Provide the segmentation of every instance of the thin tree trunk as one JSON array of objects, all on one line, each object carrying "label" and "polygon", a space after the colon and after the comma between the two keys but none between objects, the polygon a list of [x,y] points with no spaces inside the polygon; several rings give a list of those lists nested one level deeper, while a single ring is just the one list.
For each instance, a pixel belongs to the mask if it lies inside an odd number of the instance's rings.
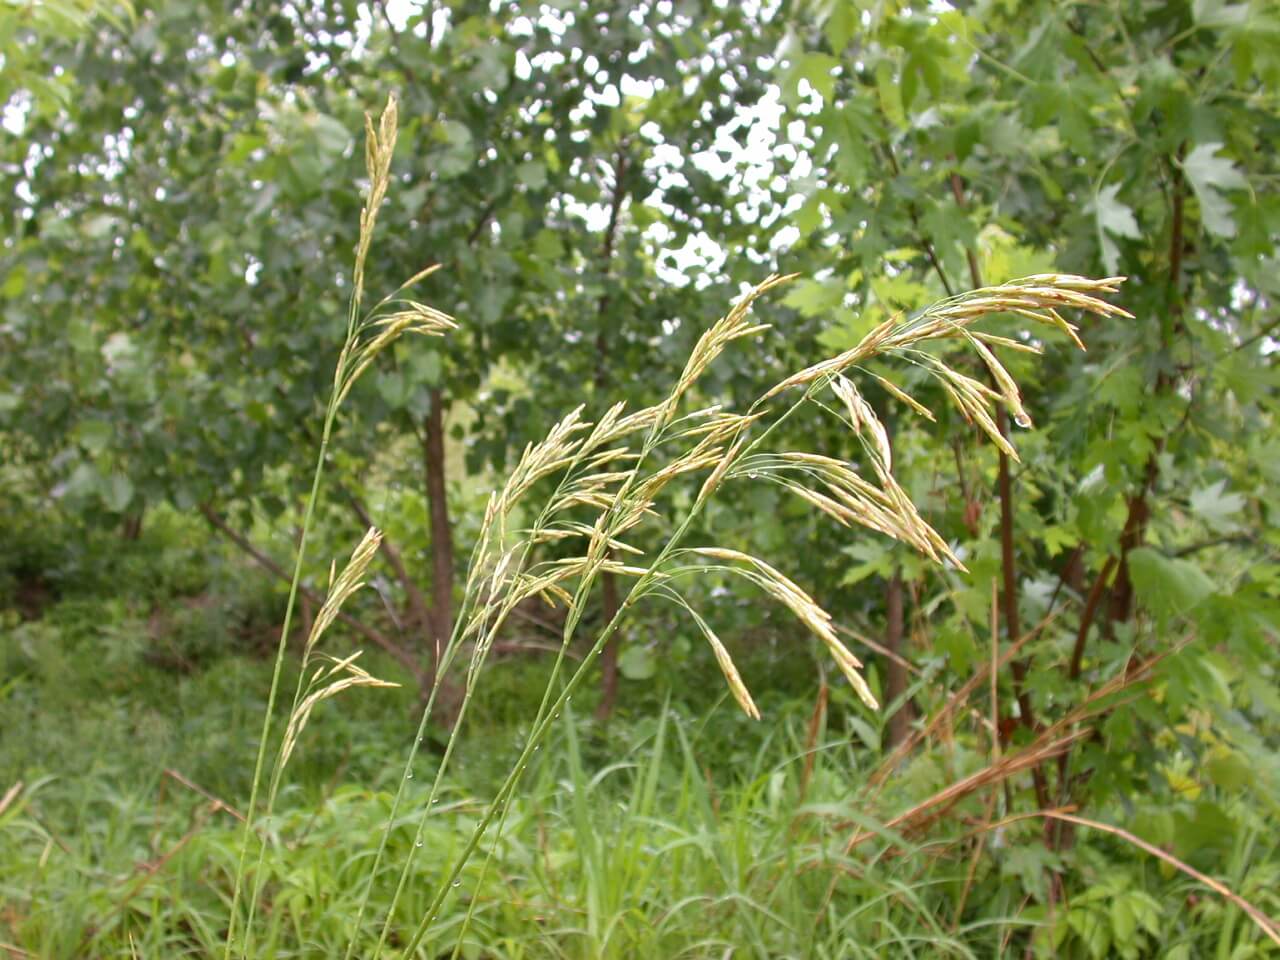
[{"label": "thin tree trunk", "polygon": [[440,656],[451,635],[453,626],[452,596],[454,567],[452,533],[446,495],[446,467],[444,443],[444,419],[442,390],[434,387],[430,392],[430,410],[425,419],[424,456],[425,484],[428,501],[432,560],[432,593],[433,601],[431,613],[432,647],[428,678],[434,679]]},{"label": "thin tree trunk", "polygon": [[140,539],[143,528],[144,508],[139,508],[130,512],[124,517],[121,528],[121,537],[126,541],[135,542]]},{"label": "thin tree trunk", "polygon": [[[908,685],[907,669],[899,658],[903,657],[904,638],[904,585],[899,567],[887,583],[885,593],[887,616],[885,645],[896,657],[887,658],[886,673],[885,700],[891,704],[904,694]],[[888,719],[886,748],[891,750],[903,742],[909,735],[914,716],[914,705],[908,698]]]},{"label": "thin tree trunk", "polygon": [[[623,631],[617,629],[608,640],[601,654],[601,693],[595,716],[598,721],[606,721],[611,715],[616,703],[618,683],[618,653]],[[602,266],[607,275],[611,264],[624,194],[622,182],[627,170],[627,158],[621,147],[615,159],[614,182],[609,220],[601,253]],[[598,398],[603,398],[608,384],[609,341],[605,324],[610,298],[607,286],[599,298],[597,313],[595,392]],[[612,572],[605,571],[600,574],[602,601],[602,623],[606,625],[612,621],[619,609],[618,591],[616,577]]]},{"label": "thin tree trunk", "polygon": [[[602,650],[600,660],[602,672],[600,698],[595,714],[596,720],[605,721],[610,717],[616,704],[618,681],[618,647],[617,642],[620,631],[616,631]],[[607,572],[602,575],[602,623],[609,624],[618,612],[619,604],[616,576]]]},{"label": "thin tree trunk", "polygon": [[[1002,575],[1001,603],[1006,634],[1010,643],[1016,643],[1021,636],[1016,558],[1014,544],[1014,507],[1010,458],[1002,449],[998,456],[998,489],[1000,504],[1001,571]],[[1019,708],[1018,725],[1034,732],[1037,725],[1030,697],[1026,690],[1027,663],[1020,657],[1009,662],[1015,699]],[[1038,765],[1031,770],[1037,803],[1043,808],[1048,806],[1049,794],[1044,772]],[[965,253],[973,287],[979,288],[984,285],[976,253],[972,246],[966,246]],[[952,171],[949,182],[958,207],[966,207],[963,183],[958,173]],[[1007,438],[1009,434],[1007,413],[1002,404],[996,407],[996,426],[1001,435]]]}]

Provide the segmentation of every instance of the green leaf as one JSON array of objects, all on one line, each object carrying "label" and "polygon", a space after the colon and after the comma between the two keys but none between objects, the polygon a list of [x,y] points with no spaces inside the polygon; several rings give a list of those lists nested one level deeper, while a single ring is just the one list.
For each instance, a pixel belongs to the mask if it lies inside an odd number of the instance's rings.
[{"label": "green leaf", "polygon": [[341,156],[351,143],[352,137],[346,125],[334,117],[318,112],[309,120],[315,145],[320,152],[326,155],[326,159],[331,162]]},{"label": "green leaf", "polygon": [[842,586],[853,585],[868,577],[877,574],[888,576],[892,571],[893,551],[889,546],[877,540],[868,539],[845,548],[842,553],[859,562],[855,565],[847,568],[840,581]]},{"label": "green leaf", "polygon": [[657,668],[656,659],[651,651],[647,647],[640,645],[632,645],[623,650],[618,659],[618,668],[620,673],[629,680],[640,681],[651,679],[656,673]]},{"label": "green leaf", "polygon": [[440,386],[443,367],[441,356],[438,351],[429,349],[420,349],[414,351],[410,356],[407,364],[410,378],[414,383],[431,387]]},{"label": "green leaf", "polygon": [[1205,773],[1214,784],[1228,790],[1238,791],[1255,781],[1254,769],[1238,752],[1223,748],[1207,758],[1204,764]]},{"label": "green leaf", "polygon": [[99,493],[105,506],[110,510],[117,513],[123,512],[128,506],[133,498],[134,488],[128,477],[118,472],[113,472],[102,479],[99,489]]},{"label": "green leaf", "polygon": [[1221,142],[1211,142],[1198,145],[1182,162],[1182,168],[1200,203],[1201,215],[1205,228],[1213,235],[1228,238],[1236,235],[1236,226],[1230,201],[1219,191],[1247,188],[1247,181],[1228,159],[1214,156],[1224,146]]},{"label": "green leaf", "polygon": [[1225,493],[1226,481],[1222,480],[1193,492],[1189,498],[1190,508],[1194,514],[1215,530],[1220,531],[1235,529],[1236,524],[1229,519],[1239,513],[1245,506],[1245,498],[1238,493]]},{"label": "green leaf", "polygon": [[1114,937],[1118,945],[1123,946],[1129,944],[1133,937],[1137,927],[1137,919],[1131,903],[1126,896],[1117,896],[1112,900],[1111,909],[1111,920]]},{"label": "green leaf", "polygon": [[0,296],[7,300],[14,300],[21,296],[26,286],[26,269],[19,266],[10,270],[4,282],[0,286]]},{"label": "green leaf", "polygon": [[90,454],[99,454],[109,446],[114,434],[112,427],[109,423],[101,420],[87,420],[81,422],[76,429],[77,438],[81,446]]},{"label": "green leaf", "polygon": [[807,81],[827,103],[831,101],[835,83],[833,71],[840,66],[840,61],[834,57],[824,53],[809,53],[800,57],[791,71],[791,77],[796,84],[801,78]]},{"label": "green leaf", "polygon": [[1118,269],[1119,250],[1111,236],[1115,235],[1133,239],[1141,239],[1141,231],[1131,208],[1117,198],[1121,185],[1115,184],[1101,188],[1095,198],[1094,207],[1100,245],[1105,269],[1112,274]]},{"label": "green leaf", "polygon": [[1206,27],[1218,27],[1241,26],[1247,22],[1249,11],[1248,3],[1228,4],[1220,0],[1193,0],[1192,8],[1193,18],[1198,25]]},{"label": "green leaf", "polygon": [[400,409],[406,406],[412,394],[413,385],[402,370],[395,370],[381,374],[377,379],[377,390],[387,404],[394,409]]},{"label": "green leaf", "polygon": [[473,140],[470,130],[466,125],[458,121],[446,120],[440,124],[437,136],[447,144],[446,148],[439,156],[434,165],[439,176],[445,179],[452,179],[467,171],[473,163],[474,155]]},{"label": "green leaf", "polygon": [[1280,383],[1280,373],[1270,361],[1270,357],[1260,357],[1245,351],[1235,351],[1218,363],[1215,373],[1225,387],[1233,393],[1238,401],[1243,404],[1253,403],[1269,395]]},{"label": "green leaf", "polygon": [[546,167],[538,161],[530,161],[520,164],[517,168],[516,173],[519,180],[532,190],[539,190],[546,186],[548,180]]},{"label": "green leaf", "polygon": [[1129,555],[1130,573],[1135,586],[1144,603],[1155,613],[1170,616],[1180,616],[1186,614],[1214,592],[1213,582],[1192,562],[1167,557],[1154,548],[1144,547],[1131,551]]},{"label": "green leaf", "polygon": [[882,60],[876,65],[875,74],[878,98],[885,115],[895,126],[906,127],[906,118],[903,103],[901,87],[894,72],[892,64],[887,60]]},{"label": "green leaf", "polygon": [[837,2],[825,25],[825,35],[831,50],[838,54],[845,49],[859,28],[859,11],[855,3],[849,2]]},{"label": "green leaf", "polygon": [[1117,198],[1121,185],[1115,184],[1101,188],[1095,201],[1096,216],[1099,228],[1123,237],[1138,239],[1142,235],[1132,209]]},{"label": "green leaf", "polygon": [[507,48],[497,43],[481,46],[476,52],[476,63],[471,73],[478,85],[483,88],[498,91],[505,90],[509,83],[509,70],[507,65],[508,53]]},{"label": "green leaf", "polygon": [[53,492],[54,496],[66,495],[74,499],[91,497],[99,482],[98,475],[91,464],[81,462],[73,469],[60,490],[56,487]]},{"label": "green leaf", "polygon": [[1041,538],[1049,557],[1055,557],[1065,549],[1074,545],[1077,541],[1077,536],[1071,529],[1058,525],[1050,525],[1041,533]]},{"label": "green leaf", "polygon": [[1145,892],[1135,890],[1130,892],[1128,899],[1130,906],[1139,922],[1151,935],[1158,936],[1162,934],[1162,922],[1160,905],[1155,899]]},{"label": "green leaf", "polygon": [[794,284],[782,302],[808,317],[819,317],[828,315],[841,307],[845,292],[843,283],[833,280],[824,281],[808,279],[802,279]]}]

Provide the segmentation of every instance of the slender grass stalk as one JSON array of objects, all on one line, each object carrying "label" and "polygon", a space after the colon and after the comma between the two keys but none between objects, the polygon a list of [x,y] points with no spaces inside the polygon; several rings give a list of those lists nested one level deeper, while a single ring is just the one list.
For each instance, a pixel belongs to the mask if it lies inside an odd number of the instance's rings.
[{"label": "slender grass stalk", "polygon": [[[318,497],[333,420],[326,416],[311,488],[304,513],[302,530],[286,608],[277,647],[267,705],[264,714],[249,801],[241,833],[240,847],[223,960],[230,960],[234,949],[234,940],[246,859],[253,831],[260,785],[265,763],[273,716],[290,628],[305,559],[308,536]],[[245,927],[252,925],[252,908]],[[255,900],[258,887],[255,883]]]},{"label": "slender grass stalk", "polygon": [[[305,646],[290,711],[289,727],[278,747],[261,818],[257,808],[290,629],[307,554],[306,550],[332,435],[341,405],[357,381],[382,351],[407,332],[436,337],[457,326],[450,317],[420,303],[396,295],[436,270],[436,266],[425,268],[367,313],[362,315],[366,263],[379,210],[387,192],[398,127],[397,101],[391,96],[375,128],[372,118],[366,114],[366,170],[370,181],[361,217],[346,330],[324,416],[322,433],[274,663],[271,684],[256,757],[249,806],[245,813],[223,960],[230,960],[233,953],[247,856],[256,820],[270,818],[293,744],[314,703],[354,685],[390,686],[353,666],[354,656],[339,661],[328,671],[308,678],[309,661],[323,630],[332,621],[345,598],[361,586],[359,579],[376,549],[381,535],[370,530],[340,578],[331,581],[329,597]],[[267,841],[263,838],[259,848],[241,955],[251,956],[254,915],[264,882]]]}]

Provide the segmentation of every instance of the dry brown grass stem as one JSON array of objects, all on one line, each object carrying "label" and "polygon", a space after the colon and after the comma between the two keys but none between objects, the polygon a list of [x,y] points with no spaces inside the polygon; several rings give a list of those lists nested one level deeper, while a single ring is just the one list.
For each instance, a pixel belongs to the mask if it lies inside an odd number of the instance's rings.
[{"label": "dry brown grass stem", "polygon": [[944,704],[924,726],[915,730],[884,758],[868,779],[869,786],[879,789],[902,761],[924,741],[935,734],[943,725],[949,724],[961,709],[972,710],[967,701],[984,682],[989,682],[995,673],[1018,655],[1024,646],[1036,637],[1055,620],[1058,614],[1052,611],[1033,629],[1025,633],[1007,648],[996,660],[985,663],[959,688],[950,696]]},{"label": "dry brown grass stem", "polygon": [[1280,946],[1280,919],[1273,918],[1219,881],[1197,870],[1178,858],[1120,827],[1083,817],[1074,812],[1073,806],[1053,809],[1045,809],[1010,815],[995,821],[987,821],[957,839],[956,843],[1020,822],[1035,819],[1050,819],[1104,832],[1119,838],[1154,856],[1207,887],[1241,909],[1260,930],[1273,942]]},{"label": "dry brown grass stem", "polygon": [[[1031,769],[1059,755],[1077,741],[1092,735],[1093,730],[1081,729],[1053,738],[1042,735],[1026,747],[1000,755],[981,769],[951,784],[886,822],[885,827],[905,834],[922,831],[956,805],[973,794],[1006,781],[1023,771]],[[874,834],[858,828],[851,836],[844,848],[846,856],[855,847]]]},{"label": "dry brown grass stem", "polygon": [[1264,912],[1217,880],[1202,873],[1171,854],[1143,840],[1125,829],[1061,811],[1038,811],[1037,816],[1054,819],[1105,832],[1118,837],[1159,859],[1208,887],[1238,907],[1276,944],[1280,947],[1280,920],[1267,916]]}]

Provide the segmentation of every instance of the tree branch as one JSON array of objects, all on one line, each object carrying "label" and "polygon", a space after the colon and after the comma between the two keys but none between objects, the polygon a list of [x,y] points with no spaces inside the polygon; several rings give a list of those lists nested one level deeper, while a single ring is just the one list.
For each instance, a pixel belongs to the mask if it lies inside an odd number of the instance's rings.
[{"label": "tree branch", "polygon": [[[256,547],[244,536],[229,526],[225,520],[208,504],[203,504],[198,508],[211,526],[237,546],[260,566],[272,574],[283,583],[291,583],[291,577],[280,565]],[[414,658],[403,648],[378,631],[359,621],[345,612],[339,612],[337,618],[387,653],[408,670],[418,683],[422,682],[422,672]],[[299,584],[299,593],[318,606],[323,605],[324,598],[303,584]]]},{"label": "tree branch", "polygon": [[[430,612],[423,596],[413,579],[409,575],[399,552],[386,535],[384,530],[380,550],[404,591],[410,619],[420,628],[428,628],[430,621]],[[339,489],[351,508],[365,528],[376,526],[362,500],[340,484]]]}]

